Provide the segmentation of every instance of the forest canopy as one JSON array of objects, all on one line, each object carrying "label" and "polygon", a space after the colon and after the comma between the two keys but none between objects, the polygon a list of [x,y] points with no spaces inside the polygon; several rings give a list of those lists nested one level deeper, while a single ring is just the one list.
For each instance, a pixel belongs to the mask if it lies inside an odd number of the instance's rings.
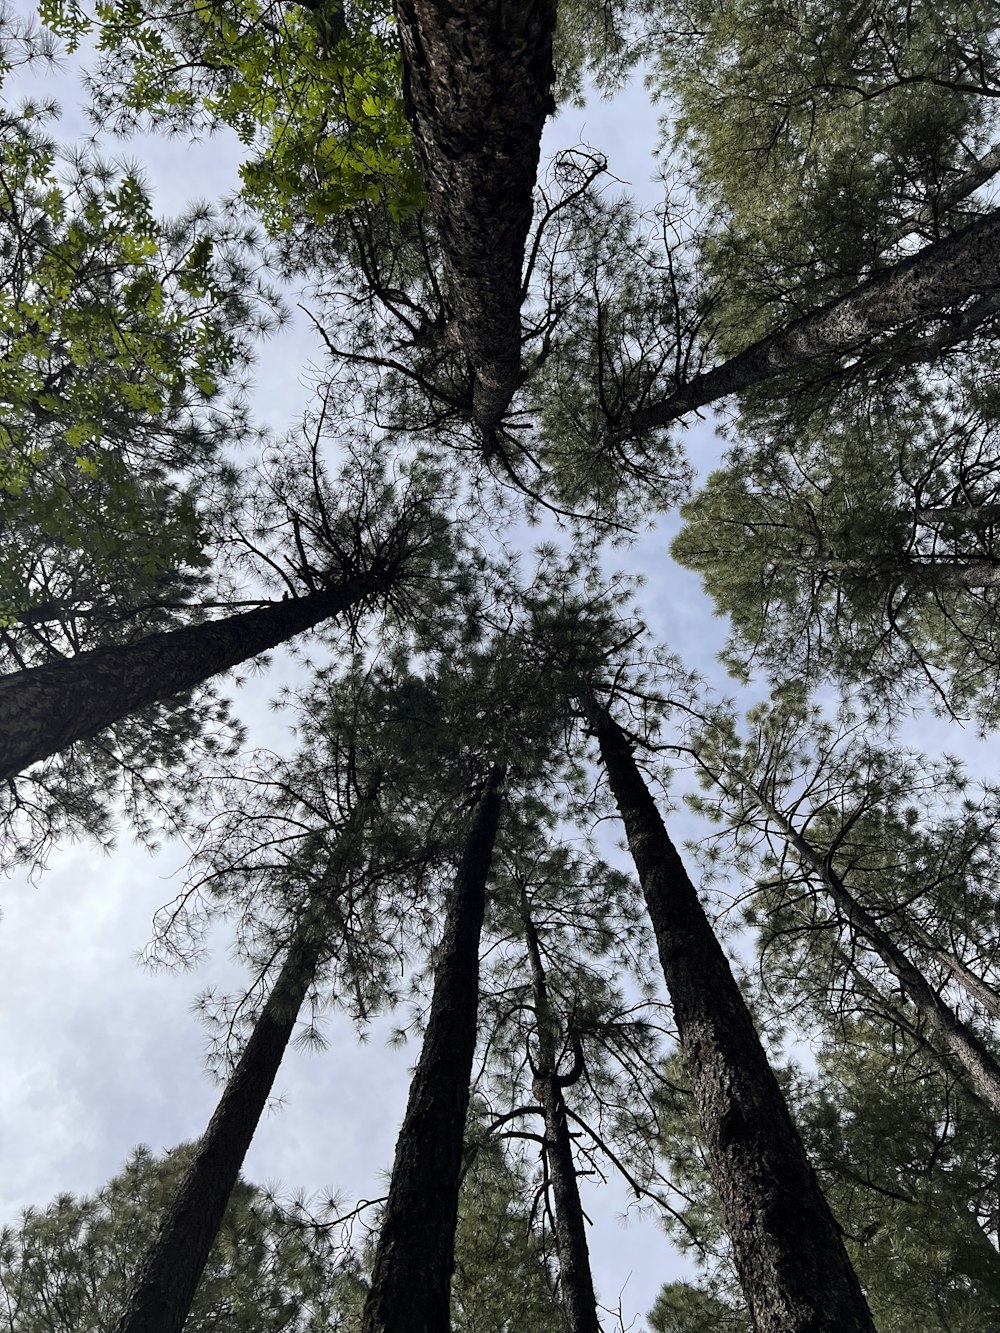
[{"label": "forest canopy", "polygon": [[[101,1144],[87,1175],[42,1175],[23,1098],[4,1146],[56,1200],[16,1193],[0,1237],[0,1295],[10,1332],[592,1333],[636,1326],[622,1295],[633,1272],[652,1333],[992,1333],[1000,1316],[1000,849],[992,739],[1000,718],[1000,215],[1000,14],[988,5],[658,0],[45,0],[0,18],[0,813],[13,984],[39,1060],[55,1061],[66,1040],[158,1103],[150,1121],[89,1080],[80,1112]],[[199,1072],[148,976],[93,971],[110,946],[166,974],[175,996],[195,968],[214,1111],[191,1120]],[[82,883],[81,942],[69,940],[49,890],[96,845],[117,869]],[[68,997],[48,1030],[31,960],[43,927]],[[299,1197],[265,1183],[301,1146],[310,1165]],[[634,1251],[604,1225],[622,1202],[644,1229]],[[143,885],[141,939],[115,875]],[[296,1093],[278,1117],[266,1116],[292,1067]],[[618,174],[655,144],[631,188]]]}]

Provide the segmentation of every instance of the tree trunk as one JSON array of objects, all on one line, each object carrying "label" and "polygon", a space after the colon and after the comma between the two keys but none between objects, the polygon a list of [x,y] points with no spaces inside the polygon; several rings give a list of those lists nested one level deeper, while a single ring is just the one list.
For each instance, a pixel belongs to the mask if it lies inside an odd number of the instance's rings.
[{"label": "tree trunk", "polygon": [[[316,891],[316,899],[297,931],[277,980],[167,1212],[132,1283],[125,1312],[116,1326],[116,1333],[181,1333],[239,1173],[268,1099],[300,1009],[327,946],[327,917],[339,894],[339,874],[352,832],[349,823]],[[367,803],[356,810],[355,826],[361,823],[370,807]]]},{"label": "tree trunk", "polygon": [[902,583],[930,589],[949,590],[973,590],[1000,586],[1000,562],[983,559],[950,559],[935,557],[927,560],[913,559],[879,561],[869,568],[868,572],[876,571]]},{"label": "tree trunk", "polygon": [[505,771],[502,765],[494,765],[466,841],[438,951],[429,1017],[396,1149],[389,1192],[374,1261],[371,1286],[362,1317],[362,1333],[450,1333],[450,1290],[464,1137],[477,1032],[479,989],[479,946],[485,907],[487,882],[499,820]]},{"label": "tree trunk", "polygon": [[858,935],[867,942],[898,981],[904,993],[967,1072],[984,1100],[996,1111],[1000,1113],[1000,1064],[975,1032],[962,1022],[930,985],[922,974],[855,898],[829,863],[754,786],[737,777],[762,810],[778,827],[799,856],[818,873],[830,897]]},{"label": "tree trunk", "polygon": [[334,587],[225,618],[148,636],[129,644],[97,648],[61,662],[35,667],[0,678],[0,779],[12,777],[30,765],[95,734],[139,709],[179,694],[388,589],[393,581],[390,574],[368,574],[349,579]]},{"label": "tree trunk", "polygon": [[404,59],[404,95],[428,195],[428,206],[439,233],[455,338],[468,359],[473,378],[472,414],[489,447],[521,378],[521,331],[522,273],[544,119],[554,110],[552,44],[556,13],[556,0],[396,0],[395,9]]},{"label": "tree trunk", "polygon": [[939,196],[933,199],[915,214],[902,234],[916,228],[926,227],[967,198],[1000,171],[1000,144],[995,144],[986,151],[980,159],[973,159],[972,165],[942,190]]},{"label": "tree trunk", "polygon": [[637,767],[625,735],[604,707],[589,698],[585,703],[623,822],[649,911],[709,1157],[712,1178],[724,1209],[736,1267],[757,1333],[875,1333],[873,1323],[837,1225],[822,1194],[731,969]]},{"label": "tree trunk", "polygon": [[899,919],[904,930],[912,936],[926,953],[948,969],[955,981],[995,1019],[1000,1020],[1000,994],[987,982],[975,973],[955,954],[941,945],[917,923],[908,916],[900,914]]},{"label": "tree trunk", "polygon": [[973,504],[969,503],[957,504],[935,507],[922,507],[911,512],[918,523],[930,525],[949,524],[967,531],[1000,525],[1000,504],[993,503]]},{"label": "tree trunk", "polygon": [[[813,558],[805,557],[804,563],[823,579],[849,576],[867,582],[877,582],[888,587],[901,587],[919,591],[952,591],[973,590],[1000,586],[1000,562],[989,559],[968,559],[934,556],[926,558],[914,557],[888,557],[877,554],[867,557],[838,558],[819,554]],[[772,556],[772,564],[776,567],[779,561]],[[801,552],[795,552],[796,558],[803,559]]]},{"label": "tree trunk", "polygon": [[[526,903],[522,901],[522,914],[532,975],[538,1049],[538,1064],[533,1083],[533,1094],[543,1109],[545,1128],[545,1148],[555,1207],[555,1233],[559,1270],[560,1299],[569,1333],[600,1333],[583,1211],[579,1191],[563,1089],[583,1071],[575,1066],[568,1076],[559,1076],[556,1035],[536,930]],[[576,1064],[582,1063],[578,1054]]]},{"label": "tree trunk", "polygon": [[[914,328],[978,298],[989,298],[1000,289],[1000,210],[994,210],[957,232],[861,282],[853,292],[830,301],[755,342],[720,365],[695,377],[673,394],[636,414],[629,429],[633,435],[650,428],[665,426],[692,411],[761,384],[777,376],[820,361],[858,352],[879,335]],[[983,306],[984,317],[996,309],[988,299]]]}]

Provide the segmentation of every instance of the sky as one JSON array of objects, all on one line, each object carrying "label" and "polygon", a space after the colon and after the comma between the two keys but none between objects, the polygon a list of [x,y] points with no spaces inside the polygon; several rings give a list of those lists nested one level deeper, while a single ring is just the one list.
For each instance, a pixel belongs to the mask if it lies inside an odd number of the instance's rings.
[{"label": "sky", "polygon": [[[226,954],[224,939],[211,957],[189,973],[149,973],[136,961],[150,935],[153,912],[177,892],[186,849],[169,843],[155,857],[134,845],[125,830],[110,856],[84,844],[59,847],[46,872],[33,881],[21,874],[0,887],[0,971],[7,997],[0,1020],[0,1161],[0,1224],[16,1220],[20,1208],[44,1205],[59,1192],[93,1192],[119,1169],[131,1147],[142,1142],[158,1151],[199,1135],[213,1110],[219,1089],[204,1074],[205,1033],[192,1013],[193,1000],[211,983],[238,985],[240,974]],[[247,1179],[307,1193],[334,1189],[352,1199],[382,1195],[417,1048],[386,1046],[391,1020],[376,1022],[363,1046],[345,1020],[326,1022],[327,1051],[292,1050],[282,1066],[275,1092],[280,1103],[264,1120],[245,1165]],[[668,515],[614,559],[648,579],[641,606],[655,636],[727,689],[716,659],[725,636],[694,576],[671,563],[666,548],[678,519]],[[617,1217],[628,1203],[623,1189],[600,1191],[584,1181],[585,1202],[593,1221],[591,1248],[600,1299],[613,1308],[621,1301],[625,1327],[639,1328],[663,1281],[680,1275],[681,1265],[664,1234],[651,1222],[622,1227]],[[653,153],[658,115],[638,77],[615,101],[564,112],[547,127],[542,155],[584,142],[606,153],[610,170],[648,208],[660,199]],[[109,150],[141,163],[155,191],[157,210],[168,213],[199,197],[215,197],[236,181],[234,145],[221,134],[202,144],[146,137]],[[314,334],[301,318],[268,344],[255,369],[254,409],[278,431],[293,424],[307,400],[308,365],[320,359]],[[270,669],[243,688],[236,703],[256,742],[284,746],[281,722],[266,708],[288,662],[277,653]],[[41,85],[65,107],[62,131],[68,138],[83,130],[75,71],[70,65]],[[687,432],[692,459],[702,472],[719,456],[720,444],[706,421]],[[698,833],[692,817],[682,812],[670,824],[678,841]]]}]

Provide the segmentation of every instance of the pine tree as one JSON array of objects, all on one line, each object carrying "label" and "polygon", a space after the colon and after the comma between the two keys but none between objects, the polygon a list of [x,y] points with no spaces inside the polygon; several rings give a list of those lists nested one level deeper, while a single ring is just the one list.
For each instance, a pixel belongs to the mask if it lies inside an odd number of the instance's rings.
[{"label": "pine tree", "polygon": [[738,1273],[755,1325],[762,1331],[794,1328],[873,1329],[872,1320],[833,1217],[822,1194],[724,954],[638,770],[625,734],[593,694],[583,700],[621,814],[648,906],[717,1190],[723,1202]]},{"label": "pine tree", "polygon": [[[996,1322],[998,1268],[995,1233],[996,1212],[990,1184],[996,1141],[996,1121],[935,1058],[918,1036],[885,1039],[884,1033],[861,1017],[815,1038],[818,1072],[782,1071],[782,1083],[826,1192],[844,1229],[845,1241],[879,1328],[895,1333],[914,1328],[984,1333]],[[673,1219],[668,1224],[681,1244],[690,1246],[692,1232],[699,1237],[702,1271],[695,1284],[674,1284],[664,1289],[649,1320],[662,1333],[704,1333],[714,1327],[745,1333],[752,1327],[737,1285],[718,1202],[712,1191],[689,1095],[664,1097],[662,1127],[673,1176],[686,1195],[684,1231]]]},{"label": "pine tree", "polygon": [[[704,783],[713,794],[698,804],[725,824],[727,838],[735,834],[740,869],[769,882],[764,936],[780,928],[789,954],[796,934],[803,940],[826,923],[807,948],[814,956],[808,971],[817,965],[823,936],[832,944],[841,925],[847,938],[836,942],[835,975],[850,957],[845,984],[865,972],[861,959],[868,954],[919,1016],[930,1041],[966,1074],[984,1102],[1000,1113],[1000,1067],[993,1042],[982,1027],[1000,1009],[994,989],[984,975],[941,946],[922,921],[941,931],[955,907],[962,911],[962,884],[974,856],[978,893],[993,870],[992,822],[988,814],[979,829],[961,771],[952,766],[930,767],[920,756],[880,749],[857,735],[849,717],[838,731],[813,710],[781,703],[755,711],[751,736],[741,740],[723,709],[694,731],[691,742]],[[987,948],[993,926],[966,900],[962,932]],[[949,815],[944,801],[949,794],[962,813]],[[827,900],[827,906],[802,897],[802,888]],[[841,1004],[828,984],[830,1011]],[[920,954],[927,957],[931,971],[921,965]]]},{"label": "pine tree", "polygon": [[397,1330],[445,1333],[450,1321],[450,1294],[463,1140],[475,1046],[478,994],[479,942],[485,908],[486,888],[502,807],[505,765],[495,762],[482,785],[458,868],[437,954],[433,992],[426,1030],[401,1129],[362,1323],[363,1333],[393,1333]]},{"label": "pine tree", "polygon": [[[17,1226],[6,1226],[0,1234],[0,1296],[9,1325],[30,1333],[100,1333],[113,1325],[133,1268],[191,1160],[194,1148],[185,1144],[158,1158],[145,1148],[135,1149],[121,1172],[91,1197],[60,1196],[44,1209],[28,1209]],[[353,1260],[318,1231],[308,1231],[260,1189],[239,1178],[232,1192],[185,1327],[188,1333],[206,1333],[212,1329],[235,1333],[255,1327],[268,1333],[304,1333],[322,1325],[339,1302],[339,1287],[350,1280]]]}]

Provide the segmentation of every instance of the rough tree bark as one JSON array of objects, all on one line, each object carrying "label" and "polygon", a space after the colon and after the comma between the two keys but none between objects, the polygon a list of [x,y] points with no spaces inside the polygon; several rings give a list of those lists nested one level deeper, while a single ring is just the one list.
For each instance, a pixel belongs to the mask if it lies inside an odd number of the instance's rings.
[{"label": "rough tree bark", "polygon": [[649,912],[706,1146],[713,1181],[724,1210],[735,1264],[757,1333],[875,1333],[874,1325],[836,1223],[823,1196],[727,960],[637,766],[625,734],[602,705],[587,694],[582,700],[618,805]]},{"label": "rough tree bark", "polygon": [[439,232],[455,340],[467,356],[473,376],[472,414],[488,449],[495,446],[497,427],[521,380],[521,329],[522,271],[544,120],[554,110],[552,44],[556,13],[556,0],[396,0],[395,7],[404,59],[404,92],[432,216]]},{"label": "rough tree bark", "polygon": [[464,1136],[477,1031],[479,992],[479,945],[485,908],[487,882],[500,815],[505,769],[497,764],[491,771],[465,844],[437,956],[432,999],[425,1034],[396,1148],[388,1197],[373,1266],[371,1286],[362,1317],[362,1333],[450,1333],[450,1291]]},{"label": "rough tree bark", "polygon": [[880,335],[913,328],[953,310],[957,319],[966,303],[976,302],[984,319],[997,311],[992,297],[1000,290],[1000,210],[993,210],[956,233],[927,246],[900,263],[873,275],[844,297],[834,299],[755,342],[720,365],[693,378],[673,394],[636,414],[628,430],[631,435],[678,420],[685,414],[809,364],[858,351]]},{"label": "rough tree bark", "polygon": [[234,1186],[265,1106],[305,997],[328,948],[328,925],[342,886],[341,872],[374,801],[374,788],[352,814],[320,880],[311,909],[305,915],[290,946],[283,967],[166,1214],[136,1274],[115,1333],[181,1333]]},{"label": "rough tree bark", "polygon": [[522,917],[532,976],[538,1050],[538,1061],[533,1080],[533,1094],[543,1111],[545,1130],[545,1149],[554,1202],[556,1243],[559,1266],[560,1299],[569,1333],[600,1333],[583,1210],[579,1192],[563,1089],[577,1080],[582,1072],[582,1052],[576,1047],[573,1069],[566,1075],[559,1075],[556,1034],[537,932],[526,903],[522,902]]},{"label": "rough tree bark", "polygon": [[345,580],[336,586],[232,616],[146,637],[133,643],[98,648],[60,662],[32,668],[0,678],[0,779],[7,778],[80,740],[89,739],[108,726],[143,707],[173,697],[390,588],[395,575],[372,573]]}]

